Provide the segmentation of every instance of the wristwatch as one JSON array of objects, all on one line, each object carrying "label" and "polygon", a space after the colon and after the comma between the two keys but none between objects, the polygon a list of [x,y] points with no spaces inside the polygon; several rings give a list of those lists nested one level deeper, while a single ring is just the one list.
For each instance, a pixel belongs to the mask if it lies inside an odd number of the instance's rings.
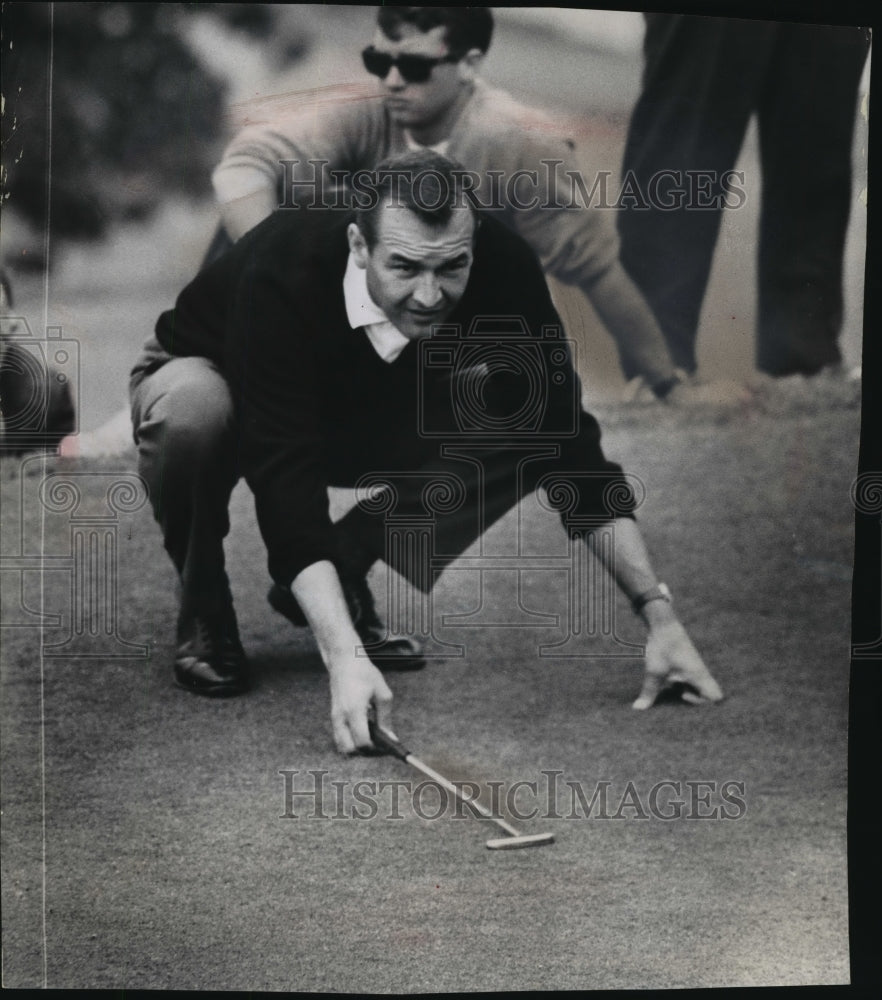
[{"label": "wristwatch", "polygon": [[652,601],[660,599],[672,604],[672,594],[668,586],[665,583],[661,582],[655,586],[644,592],[632,600],[632,607],[635,614],[639,614],[647,604]]}]

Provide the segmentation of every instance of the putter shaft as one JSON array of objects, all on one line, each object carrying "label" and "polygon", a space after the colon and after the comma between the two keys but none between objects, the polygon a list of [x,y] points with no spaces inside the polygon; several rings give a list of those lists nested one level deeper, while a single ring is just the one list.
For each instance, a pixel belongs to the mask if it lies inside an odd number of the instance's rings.
[{"label": "putter shaft", "polygon": [[471,806],[483,817],[493,822],[509,835],[503,840],[492,840],[487,842],[487,846],[492,849],[510,848],[550,843],[555,839],[550,834],[524,835],[503,819],[493,814],[488,808],[470,798],[465,797],[461,789],[448,779],[427,765],[408,750],[393,736],[376,724],[375,720],[369,720],[369,729],[371,737],[375,745],[399,758],[432,779],[465,804]]},{"label": "putter shaft", "polygon": [[412,753],[407,752],[403,759],[413,767],[432,779],[454,795],[461,801],[475,809],[480,815],[492,821],[512,837],[521,837],[519,831],[501,818],[496,816],[488,809],[480,803],[470,798],[465,797],[461,789],[423,762]]}]

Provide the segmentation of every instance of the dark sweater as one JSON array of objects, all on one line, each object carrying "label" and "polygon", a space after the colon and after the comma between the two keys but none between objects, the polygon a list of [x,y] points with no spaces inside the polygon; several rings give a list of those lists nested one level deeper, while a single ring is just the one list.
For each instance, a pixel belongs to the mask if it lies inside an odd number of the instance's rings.
[{"label": "dark sweater", "polygon": [[[426,365],[421,351],[443,341],[437,336],[422,344],[410,342],[392,364],[380,359],[363,330],[349,328],[342,285],[349,251],[346,236],[347,214],[329,210],[275,212],[202,272],[181,292],[174,309],[162,314],[156,325],[157,338],[170,355],[203,356],[217,362],[231,386],[240,427],[239,464],[255,496],[259,525],[268,550],[270,574],[285,586],[307,565],[336,556],[328,513],[328,485],[353,485],[361,473],[416,468],[438,455],[440,439],[484,437],[502,445],[538,436],[560,443],[564,468],[620,473],[619,467],[604,460],[597,421],[581,410],[579,384],[563,342],[541,341],[544,326],[561,327],[537,259],[524,241],[487,216],[478,230],[473,266],[465,293],[446,324],[459,326],[462,335],[449,338],[452,348]],[[449,376],[470,349],[479,351],[473,360],[497,357],[505,362],[482,386],[483,396],[465,396],[478,407],[478,416],[462,427]],[[471,329],[476,317],[496,317],[496,327],[508,334],[482,341]],[[599,489],[581,504],[595,513],[602,512]],[[520,333],[510,317],[520,317],[528,332]]]}]

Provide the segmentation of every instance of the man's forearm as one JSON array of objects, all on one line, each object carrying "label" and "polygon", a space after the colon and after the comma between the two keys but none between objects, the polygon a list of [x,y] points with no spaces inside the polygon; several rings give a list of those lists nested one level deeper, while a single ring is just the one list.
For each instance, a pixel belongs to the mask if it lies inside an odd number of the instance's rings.
[{"label": "man's forearm", "polygon": [[[615,541],[614,550],[606,554],[606,547],[597,546],[594,533],[588,535],[588,545],[613,576],[618,586],[631,601],[657,585],[659,581],[652,566],[640,529],[634,520],[622,517],[615,520],[613,529]],[[666,601],[652,601],[644,607],[642,612],[648,624],[673,618],[671,607]]]},{"label": "man's forearm", "polygon": [[353,656],[361,643],[354,627],[336,569],[330,561],[322,561],[310,565],[300,572],[291,584],[291,591],[303,611],[312,630],[325,665],[331,670],[334,664],[343,658]]},{"label": "man's forearm", "polygon": [[312,629],[329,674],[331,699],[331,719],[336,747],[344,753],[371,747],[368,722],[371,711],[380,726],[391,731],[391,711],[392,693],[380,672],[367,657],[358,655],[360,641],[352,621],[336,569],[330,561],[321,561],[309,565],[297,575],[291,586],[292,593],[300,605]]},{"label": "man's forearm", "polygon": [[674,378],[675,367],[663,334],[652,311],[637,287],[625,271],[621,264],[617,262],[596,280],[584,286],[583,290],[619,347],[621,353],[635,365],[651,386],[663,384]]},{"label": "man's forearm", "polygon": [[[634,709],[649,709],[667,688],[676,691],[682,700],[692,704],[720,701],[724,696],[720,686],[708,670],[669,601],[661,599],[648,599],[638,611],[648,627],[645,652],[645,671],[641,692],[633,704]],[[594,532],[587,537],[589,546],[601,560],[620,588],[631,601],[655,587],[659,582],[652,567],[639,528],[634,520],[619,517],[614,523],[615,543],[613,552],[606,546],[599,546]]]}]

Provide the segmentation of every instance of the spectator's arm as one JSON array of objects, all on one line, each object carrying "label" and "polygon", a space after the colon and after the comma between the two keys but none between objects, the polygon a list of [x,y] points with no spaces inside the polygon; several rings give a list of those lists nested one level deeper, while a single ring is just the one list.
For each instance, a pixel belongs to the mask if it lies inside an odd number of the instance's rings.
[{"label": "spectator's arm", "polygon": [[[293,108],[265,122],[247,126],[234,137],[212,175],[212,182],[224,225],[232,239],[236,240],[291,199],[307,198],[307,203],[321,201],[323,190],[330,190],[333,184],[331,172],[352,170],[371,166],[386,153],[382,137],[383,110],[379,100],[365,100],[368,95],[375,98],[374,90],[345,86],[317,96],[305,95]],[[283,190],[283,177],[290,190]]]},{"label": "spectator's arm", "polygon": [[620,263],[616,262],[604,274],[585,285],[583,289],[616,341],[622,354],[630,358],[638,371],[661,399],[675,405],[741,405],[750,399],[744,385],[731,380],[694,381],[676,370],[663,335],[653,313],[640,292]]},{"label": "spectator's arm", "polygon": [[222,201],[219,206],[223,225],[231,239],[235,241],[270,215],[277,206],[276,190],[273,184],[268,184],[248,194],[239,196],[229,201]]},{"label": "spectator's arm", "polygon": [[617,261],[601,275],[583,284],[582,289],[615,339],[622,354],[628,357],[651,386],[663,384],[675,377],[675,368],[662,332],[649,306],[620,263]]},{"label": "spectator's arm", "polygon": [[[579,287],[588,298],[617,345],[621,356],[628,359],[652,387],[658,386],[662,396],[671,391],[675,382],[675,367],[663,334],[650,307],[619,261],[618,237],[610,213],[585,196],[577,196],[565,180],[571,176],[592,177],[592,173],[585,174],[575,143],[556,140],[546,135],[523,139],[493,150],[496,158],[504,163],[510,162],[510,171],[532,172],[539,182],[533,202],[526,199],[532,188],[525,189],[519,196],[523,205],[532,204],[510,214],[514,226],[538,254],[545,270],[563,283]],[[554,172],[546,164],[558,164]]]}]

